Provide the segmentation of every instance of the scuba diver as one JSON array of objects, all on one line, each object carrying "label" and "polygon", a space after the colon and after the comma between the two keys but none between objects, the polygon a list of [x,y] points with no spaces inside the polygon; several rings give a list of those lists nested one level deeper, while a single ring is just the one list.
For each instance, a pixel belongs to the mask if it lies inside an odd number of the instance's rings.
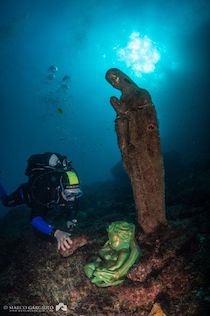
[{"label": "scuba diver", "polygon": [[[78,211],[78,202],[83,193],[80,187],[79,179],[76,171],[72,168],[71,163],[66,157],[56,153],[45,152],[47,153],[32,155],[28,160],[28,164],[25,173],[29,178],[27,182],[19,186],[16,191],[8,195],[3,185],[0,182],[0,199],[5,207],[14,207],[23,204],[25,204],[31,208],[31,224],[36,230],[44,235],[55,237],[57,239],[58,249],[64,251],[71,248],[72,242],[70,236],[77,223],[76,215]],[[58,212],[67,218],[66,224],[69,232],[65,232],[47,222],[47,215],[54,213]]]}]

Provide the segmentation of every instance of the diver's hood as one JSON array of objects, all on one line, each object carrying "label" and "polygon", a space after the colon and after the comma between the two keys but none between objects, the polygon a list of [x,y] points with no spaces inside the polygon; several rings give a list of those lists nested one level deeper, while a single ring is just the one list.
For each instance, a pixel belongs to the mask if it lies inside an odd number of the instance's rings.
[{"label": "diver's hood", "polygon": [[67,201],[71,201],[75,198],[78,198],[82,196],[83,194],[81,188],[80,190],[80,186],[79,179],[77,173],[73,170],[71,170],[64,173],[61,178],[61,189]]}]

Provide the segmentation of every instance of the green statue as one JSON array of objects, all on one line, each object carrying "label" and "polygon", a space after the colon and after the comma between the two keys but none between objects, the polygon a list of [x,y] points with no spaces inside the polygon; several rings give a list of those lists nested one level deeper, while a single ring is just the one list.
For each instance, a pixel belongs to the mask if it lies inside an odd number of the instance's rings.
[{"label": "green statue", "polygon": [[140,256],[140,249],[135,240],[135,225],[124,221],[116,221],[109,225],[107,230],[108,234],[108,241],[104,245],[100,251],[95,261],[90,263],[86,264],[84,269],[86,275],[92,280],[90,281],[100,287],[106,287],[121,284],[126,276],[129,270],[137,260]]}]

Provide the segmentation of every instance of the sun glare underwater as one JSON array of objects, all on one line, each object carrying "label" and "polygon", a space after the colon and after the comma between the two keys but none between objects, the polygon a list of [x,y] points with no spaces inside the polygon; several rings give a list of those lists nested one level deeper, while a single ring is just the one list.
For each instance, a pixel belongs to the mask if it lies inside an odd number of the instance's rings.
[{"label": "sun glare underwater", "polygon": [[145,35],[142,38],[138,32],[133,32],[129,37],[129,42],[125,48],[121,48],[117,50],[117,54],[120,60],[125,62],[127,67],[132,69],[136,77],[141,77],[142,73],[150,73],[155,71],[155,67],[156,63],[160,60],[160,54],[151,39]]}]

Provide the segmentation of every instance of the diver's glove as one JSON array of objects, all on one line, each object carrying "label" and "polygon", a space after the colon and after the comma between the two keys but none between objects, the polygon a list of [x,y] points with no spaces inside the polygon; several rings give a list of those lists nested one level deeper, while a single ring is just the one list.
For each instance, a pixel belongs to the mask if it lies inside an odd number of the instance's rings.
[{"label": "diver's glove", "polygon": [[67,225],[68,230],[72,232],[76,227],[78,223],[77,219],[72,219],[70,222],[70,220],[66,222],[66,227]]},{"label": "diver's glove", "polygon": [[73,242],[72,241],[70,237],[70,234],[65,232],[58,229],[57,229],[54,234],[54,236],[57,240],[58,244],[58,250],[66,251],[67,250],[71,248]]}]

